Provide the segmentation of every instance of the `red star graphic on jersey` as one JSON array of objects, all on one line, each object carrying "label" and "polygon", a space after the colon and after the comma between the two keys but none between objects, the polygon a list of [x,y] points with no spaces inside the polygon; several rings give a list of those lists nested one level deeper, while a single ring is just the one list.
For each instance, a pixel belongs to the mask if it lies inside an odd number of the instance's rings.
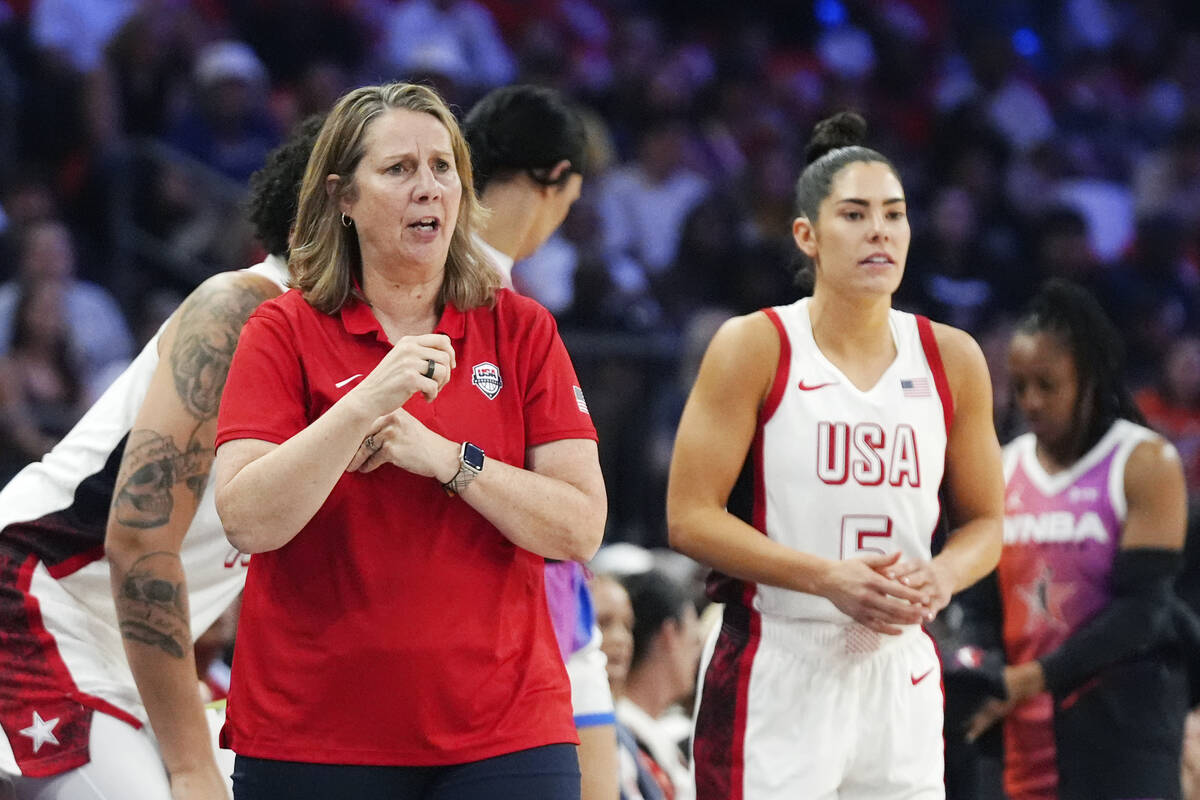
[{"label": "red star graphic on jersey", "polygon": [[1073,584],[1054,581],[1054,574],[1049,565],[1043,564],[1040,571],[1033,581],[1023,586],[1017,587],[1017,593],[1026,605],[1027,611],[1025,628],[1026,632],[1033,632],[1043,625],[1064,629],[1068,627],[1063,610],[1065,603],[1078,591]]}]

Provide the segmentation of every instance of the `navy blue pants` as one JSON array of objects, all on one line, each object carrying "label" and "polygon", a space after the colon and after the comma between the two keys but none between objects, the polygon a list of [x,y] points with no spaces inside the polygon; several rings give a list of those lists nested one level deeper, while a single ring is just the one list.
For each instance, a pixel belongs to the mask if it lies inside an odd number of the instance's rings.
[{"label": "navy blue pants", "polygon": [[554,744],[458,765],[434,767],[415,767],[331,765],[261,759],[237,756],[233,776],[235,800],[330,800],[334,798],[353,798],[357,800],[525,800],[579,800],[582,787],[575,745]]}]

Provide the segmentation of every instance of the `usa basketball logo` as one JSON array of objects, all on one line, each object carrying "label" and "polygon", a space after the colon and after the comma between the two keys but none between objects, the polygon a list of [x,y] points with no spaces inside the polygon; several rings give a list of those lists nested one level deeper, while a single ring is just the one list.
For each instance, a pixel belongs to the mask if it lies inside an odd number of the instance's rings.
[{"label": "usa basketball logo", "polygon": [[490,362],[483,362],[474,366],[472,372],[472,382],[488,399],[494,399],[502,388],[503,382],[498,367]]}]

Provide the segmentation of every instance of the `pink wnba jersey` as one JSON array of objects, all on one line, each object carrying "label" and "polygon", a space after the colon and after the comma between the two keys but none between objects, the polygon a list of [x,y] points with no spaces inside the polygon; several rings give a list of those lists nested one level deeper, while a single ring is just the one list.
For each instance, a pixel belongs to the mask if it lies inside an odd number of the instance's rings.
[{"label": "pink wnba jersey", "polygon": [[[1111,572],[1126,514],[1123,472],[1131,451],[1140,443],[1156,436],[1152,431],[1126,420],[1117,420],[1095,446],[1069,469],[1049,475],[1036,457],[1034,434],[1023,434],[1004,448],[1004,467],[1006,476],[1004,547],[997,573],[1003,606],[1005,650],[1009,664],[1021,664],[1049,654],[1112,601]],[[1024,797],[1054,797],[1056,784],[1055,751],[1052,723],[1054,702],[1046,692],[1014,709],[1005,725],[1006,747],[1010,755],[1005,781],[1011,794]]]}]

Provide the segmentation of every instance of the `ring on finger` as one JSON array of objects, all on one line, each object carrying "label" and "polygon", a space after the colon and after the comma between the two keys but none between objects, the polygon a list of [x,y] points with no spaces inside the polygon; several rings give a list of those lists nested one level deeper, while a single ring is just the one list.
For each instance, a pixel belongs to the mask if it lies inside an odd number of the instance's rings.
[{"label": "ring on finger", "polygon": [[373,435],[372,433],[365,439],[364,444],[367,448],[369,450],[373,452],[378,450],[382,445],[375,442]]},{"label": "ring on finger", "polygon": [[427,368],[423,374],[424,377],[428,379],[432,379],[434,375],[436,366],[436,361],[432,359],[427,359]]}]

